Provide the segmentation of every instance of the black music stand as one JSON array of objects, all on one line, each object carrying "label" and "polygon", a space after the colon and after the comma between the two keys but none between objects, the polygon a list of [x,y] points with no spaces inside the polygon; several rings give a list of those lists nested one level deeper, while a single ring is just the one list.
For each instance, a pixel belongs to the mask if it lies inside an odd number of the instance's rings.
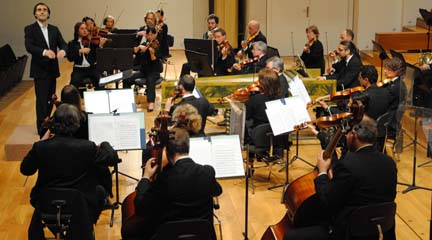
[{"label": "black music stand", "polygon": [[384,48],[380,44],[373,40],[371,40],[375,49],[377,49],[379,51],[380,65],[381,74],[380,75],[381,80],[383,80],[383,76],[382,78],[383,72],[383,62],[385,59],[389,59],[389,57],[386,52]]},{"label": "black music stand", "polygon": [[[104,72],[113,73],[119,71],[123,71],[133,69],[134,56],[132,48],[98,48],[96,53],[97,59],[97,68],[100,72]],[[116,81],[116,88],[118,84]]]},{"label": "black music stand", "polygon": [[402,64],[406,64],[405,58],[404,58],[402,54],[392,49],[390,49],[390,52],[392,56],[392,58],[398,58],[404,63]]},{"label": "black music stand", "polygon": [[427,9],[421,9],[420,7],[419,11],[423,19],[428,26],[427,39],[427,51],[430,51],[430,31],[432,23],[432,13],[426,10]]},{"label": "black music stand", "polygon": [[139,31],[136,29],[115,29],[111,32],[114,34],[135,34]]},{"label": "black music stand", "polygon": [[136,33],[114,33],[106,36],[106,38],[110,39],[113,41],[105,43],[107,44],[103,47],[106,48],[134,48],[136,44]]},{"label": "black music stand", "polygon": [[[298,150],[299,142],[299,131],[301,130],[296,130],[296,152],[295,154],[290,161],[289,164],[291,164],[296,160],[298,159],[310,166],[314,168],[315,168],[315,165],[312,164],[307,161],[301,157],[299,155],[299,148]],[[287,165],[286,167],[288,167]]]},{"label": "black music stand", "polygon": [[217,44],[215,40],[201,39],[193,39],[185,38],[184,41],[185,50],[187,50],[205,54],[208,56],[208,61],[213,68],[216,64],[217,63],[218,55]]},{"label": "black music stand", "polygon": [[214,76],[215,74],[208,60],[208,55],[203,53],[193,51],[189,50],[185,50],[186,57],[191,68],[191,71],[198,73],[199,78],[200,77],[207,77]]}]

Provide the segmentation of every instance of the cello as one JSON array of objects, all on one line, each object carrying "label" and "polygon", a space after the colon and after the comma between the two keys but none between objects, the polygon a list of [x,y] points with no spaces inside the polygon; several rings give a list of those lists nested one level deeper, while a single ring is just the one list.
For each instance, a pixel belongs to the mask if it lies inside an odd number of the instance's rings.
[{"label": "cello", "polygon": [[[293,229],[304,226],[308,226],[318,223],[313,221],[316,215],[316,211],[320,210],[317,203],[318,199],[315,191],[314,180],[318,175],[318,171],[316,167],[313,171],[296,179],[289,185],[284,194],[282,202],[285,206],[287,210],[284,216],[277,224],[268,226],[261,239],[264,240],[282,240],[286,232]],[[317,120],[317,126],[326,127],[330,126],[330,121],[335,121],[333,126],[340,125],[335,134],[323,153],[323,158],[330,158],[342,136],[349,130],[351,126],[361,121],[363,114],[363,106],[360,101],[356,101],[350,108],[350,112],[339,116],[337,119],[330,119],[327,117],[322,117]]]},{"label": "cello", "polygon": [[[164,166],[168,164],[168,161],[165,163],[162,158],[164,148],[165,148],[169,140],[172,132],[168,129],[168,125],[170,121],[170,117],[167,112],[161,111],[154,121],[154,126],[149,134],[149,140],[146,145],[147,147],[151,149],[151,154],[153,158],[156,158],[156,163],[158,167],[156,174],[161,172]],[[123,201],[121,210],[122,212],[122,220],[121,233],[122,237],[135,236],[140,233],[141,227],[145,220],[142,216],[136,215],[135,210],[135,204],[136,192],[134,191],[127,196]],[[155,181],[152,178],[151,181]]]}]

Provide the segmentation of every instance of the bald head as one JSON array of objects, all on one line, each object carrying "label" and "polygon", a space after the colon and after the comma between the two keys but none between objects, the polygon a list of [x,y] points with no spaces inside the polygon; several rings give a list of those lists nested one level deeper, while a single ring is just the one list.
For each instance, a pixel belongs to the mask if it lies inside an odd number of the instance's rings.
[{"label": "bald head", "polygon": [[255,20],[251,20],[248,24],[248,31],[250,35],[252,35],[259,31],[260,30],[260,26],[259,22]]}]

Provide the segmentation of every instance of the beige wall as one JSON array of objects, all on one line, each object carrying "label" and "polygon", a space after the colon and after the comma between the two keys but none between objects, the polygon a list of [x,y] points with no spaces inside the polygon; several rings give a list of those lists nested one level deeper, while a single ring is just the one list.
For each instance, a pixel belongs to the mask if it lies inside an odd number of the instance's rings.
[{"label": "beige wall", "polygon": [[403,0],[402,3],[403,10],[402,11],[402,24],[405,25],[415,25],[417,17],[420,17],[419,12],[419,8],[423,8],[429,10],[429,12],[432,8],[432,1],[430,0]]}]

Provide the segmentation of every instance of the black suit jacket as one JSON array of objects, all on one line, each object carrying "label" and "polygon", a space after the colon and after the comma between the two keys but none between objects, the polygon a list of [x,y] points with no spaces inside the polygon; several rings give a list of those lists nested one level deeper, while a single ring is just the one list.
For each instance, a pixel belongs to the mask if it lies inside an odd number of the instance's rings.
[{"label": "black suit jacket", "polygon": [[390,95],[387,89],[386,89],[382,87],[377,87],[375,84],[366,89],[369,99],[365,113],[372,118],[376,120],[380,116],[384,114],[388,111],[390,100]]},{"label": "black suit jacket", "polygon": [[249,59],[251,59],[253,58],[252,49],[253,48],[252,45],[255,41],[256,42],[261,41],[265,43],[267,43],[267,40],[264,34],[260,31],[258,35],[251,41],[247,47],[247,50],[246,48],[245,52],[247,55]]},{"label": "black suit jacket", "polygon": [[344,89],[346,89],[354,87],[361,85],[360,84],[358,80],[358,76],[362,63],[360,59],[357,54],[353,54],[353,55],[347,65],[345,60],[344,60],[340,63],[340,67],[337,68],[340,69],[333,74],[327,76],[326,79],[336,79],[337,81],[337,89],[338,91]]},{"label": "black suit jacket", "polygon": [[146,219],[150,219],[154,223],[142,227],[148,229],[143,232],[155,231],[158,225],[168,221],[197,218],[204,219],[208,219],[213,227],[213,202],[212,197],[222,194],[222,188],[215,178],[215,172],[212,166],[196,164],[191,158],[185,158],[177,161],[174,166],[168,165],[157,178],[155,182],[151,184],[148,179],[141,179],[136,189],[135,208],[137,215],[142,216]]},{"label": "black suit jacket", "polygon": [[333,169],[333,179],[330,181],[327,175],[321,175],[315,179],[315,187],[320,206],[331,214],[331,219],[330,224],[334,231],[335,239],[344,239],[336,237],[344,236],[346,227],[347,218],[354,209],[360,206],[371,204],[394,201],[396,195],[397,171],[394,161],[389,157],[379,152],[372,146],[368,146],[356,152],[349,152],[344,159],[336,163]]},{"label": "black suit jacket", "polygon": [[113,149],[102,142],[100,149],[93,142],[86,140],[63,136],[55,136],[52,138],[34,143],[32,148],[21,163],[20,171],[24,175],[30,176],[38,171],[38,177],[36,183],[31,192],[31,203],[33,204],[37,201],[39,192],[42,188],[49,187],[74,188],[84,193],[90,206],[97,207],[96,185],[98,185],[97,173],[102,171],[109,165],[113,165],[118,159]]},{"label": "black suit jacket", "polygon": [[221,51],[218,51],[218,58],[215,65],[215,71],[216,75],[220,76],[224,75],[228,75],[231,73],[226,70],[230,68],[231,68],[235,62],[234,53],[234,51],[230,44],[229,46],[229,54],[225,57],[227,58],[223,59],[223,56]]},{"label": "black suit jacket", "polygon": [[27,51],[32,55],[30,71],[30,77],[35,78],[55,77],[56,78],[60,76],[59,68],[57,59],[50,59],[42,55],[45,49],[50,49],[57,53],[58,48],[66,51],[66,44],[58,28],[55,26],[48,24],[49,48],[48,47],[44,37],[41,29],[37,22],[32,24],[25,27],[25,46]]},{"label": "black suit jacket", "polygon": [[[67,52],[66,56],[67,58],[70,62],[74,62],[75,65],[81,65],[83,61],[83,56],[78,52],[81,48],[81,46],[78,40],[74,38],[74,40],[68,42],[67,48]],[[100,47],[97,45],[90,44],[90,48],[91,50],[89,54],[84,54],[85,57],[91,66],[94,66],[96,62],[96,49]]]},{"label": "black suit jacket", "polygon": [[289,86],[288,81],[285,75],[283,73],[279,75],[279,77],[281,88],[281,96],[284,98],[288,97],[292,95],[290,91],[289,90]]},{"label": "black suit jacket", "polygon": [[178,103],[173,105],[169,112],[171,116],[177,106],[184,104],[189,104],[195,107],[200,115],[202,119],[202,123],[200,133],[204,133],[204,131],[206,123],[207,116],[212,115],[213,111],[214,113],[214,108],[213,104],[209,103],[207,99],[203,97],[199,98],[196,98],[195,96],[187,96],[189,97],[182,98],[182,100]]}]

